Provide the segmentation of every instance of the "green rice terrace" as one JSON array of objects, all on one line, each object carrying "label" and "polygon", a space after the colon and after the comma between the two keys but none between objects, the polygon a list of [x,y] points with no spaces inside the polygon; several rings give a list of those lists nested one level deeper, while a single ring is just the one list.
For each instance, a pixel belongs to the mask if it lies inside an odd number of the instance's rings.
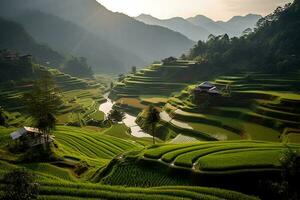
[{"label": "green rice terrace", "polygon": [[169,96],[172,92],[176,92],[185,87],[190,83],[194,81],[199,80],[199,76],[195,72],[200,71],[200,68],[203,72],[206,70],[199,67],[196,62],[192,61],[177,61],[176,63],[156,64],[151,65],[148,67],[137,72],[137,73],[128,75],[120,82],[114,87],[110,95],[115,98],[130,97],[137,97],[143,95],[148,95]]},{"label": "green rice terrace", "polygon": [[[152,95],[153,96],[140,96],[136,98],[137,102],[145,106],[150,104],[154,104],[162,109],[161,116],[160,126],[167,127],[157,133],[159,137],[166,140],[175,138],[174,143],[189,141],[206,140],[239,140],[243,139],[248,140],[278,141],[299,142],[300,138],[299,132],[300,128],[300,94],[296,92],[300,87],[300,74],[293,74],[284,76],[272,74],[247,73],[219,77],[210,82],[220,91],[221,95],[216,96],[212,95],[195,95],[194,92],[198,85],[189,85],[179,93],[175,93],[169,98]],[[138,123],[143,126],[143,114],[139,115]],[[123,107],[133,104],[127,101],[123,101]]]},{"label": "green rice terrace", "polygon": [[[122,126],[116,127],[101,131],[97,131],[87,128],[81,128],[58,126],[54,134],[56,138],[54,145],[54,150],[56,154],[60,159],[54,162],[36,163],[19,163],[18,161],[24,154],[13,154],[8,152],[6,144],[10,141],[9,133],[15,128],[0,128],[0,145],[1,149],[0,153],[1,157],[0,164],[0,177],[10,170],[21,167],[33,172],[37,175],[37,179],[40,186],[39,193],[40,191],[39,199],[151,199],[155,198],[160,199],[225,199],[231,200],[238,199],[253,200],[257,198],[236,192],[220,189],[190,186],[172,186],[162,185],[158,187],[144,188],[143,186],[137,187],[111,186],[102,184],[102,175],[106,173],[108,167],[112,165],[110,163],[112,158],[119,158],[124,152],[137,151],[141,151],[149,142],[127,140],[118,138],[110,135],[110,132],[119,132],[120,136],[124,131]],[[83,171],[79,170],[83,164],[87,169]],[[124,176],[130,174],[124,173]]]},{"label": "green rice terrace", "polygon": [[[240,0],[235,1],[201,2],[201,8],[211,19],[203,15],[197,1],[180,1],[170,0],[167,14],[162,0],[149,4],[145,0],[135,4],[113,0],[103,2],[99,0],[29,0],[22,4],[19,0],[0,0],[0,200],[300,200],[300,10],[300,0],[268,2],[258,1],[252,2],[250,15],[248,2]],[[160,19],[156,17],[169,15],[170,19]],[[140,14],[137,18],[132,16],[132,12]],[[272,14],[265,13],[273,9]]]},{"label": "green rice terrace", "polygon": [[[300,145],[293,144],[287,145],[272,142],[250,141],[227,141],[225,142],[199,142],[179,144],[164,144],[148,147],[141,151],[134,151],[120,156],[114,159],[102,175],[104,178],[100,181],[106,184],[119,185],[149,187],[159,187],[163,185],[198,185],[214,187],[219,187],[251,193],[258,184],[259,180],[270,178],[273,179],[280,177],[282,166],[280,158],[287,149],[299,151]],[[128,173],[133,171],[135,175]]]},{"label": "green rice terrace", "polygon": [[[58,118],[58,124],[86,124],[90,119],[101,120],[105,119],[103,113],[98,110],[100,104],[106,100],[101,95],[105,89],[103,86],[96,82],[92,82],[74,77],[54,69],[49,69],[61,93],[63,102],[60,106]],[[33,85],[31,80],[27,80],[22,81],[13,82],[5,82],[0,84],[0,99],[1,105],[4,109],[8,118],[8,124],[12,126],[26,125],[30,124],[31,119],[24,115],[25,107],[22,101],[23,94],[31,90]]]},{"label": "green rice terrace", "polygon": [[[158,144],[153,145],[151,137],[136,137],[131,134],[131,127],[127,127],[125,122],[105,124],[105,114],[99,110],[99,106],[106,101],[107,83],[98,82],[98,80],[79,79],[55,70],[49,70],[60,88],[62,100],[57,117],[57,126],[50,136],[54,139],[51,145],[51,158],[35,162],[35,156],[42,150],[42,146],[24,152],[15,150],[19,143],[12,140],[10,135],[20,127],[33,124],[26,112],[20,97],[32,88],[32,81],[8,82],[1,84],[0,98],[8,120],[7,127],[0,127],[0,178],[13,169],[24,168],[34,173],[39,184],[39,199],[187,199],[226,199],[230,200],[251,199],[267,199],[259,188],[262,183],[268,185],[268,181],[279,181],[285,169],[283,159],[290,151],[299,155],[299,115],[300,95],[296,93],[300,87],[298,74],[285,77],[265,74],[253,73],[238,74],[219,77],[210,82],[221,92],[215,94],[203,93],[199,95],[196,91],[202,81],[183,80],[179,85],[162,93],[146,92],[142,88],[152,89],[152,81],[147,88],[138,82],[134,83],[134,90],[127,90],[128,93],[119,91],[121,83],[127,89],[127,82],[137,75],[131,75],[116,85],[110,96],[114,97],[116,106],[130,113],[139,113],[136,122],[147,133],[145,119],[149,105],[154,105],[159,111],[159,121],[156,125],[154,141]],[[155,65],[138,73],[157,70],[156,75],[162,74],[161,67],[167,75],[169,69],[174,67],[177,75],[187,68],[194,67],[195,63],[186,62],[187,67],[181,63],[173,66]],[[286,89],[280,89],[275,85],[284,84]],[[175,76],[164,79],[169,84]],[[6,183],[0,182],[0,191]],[[260,84],[255,85],[251,83],[262,80]],[[161,79],[156,86],[162,85]],[[144,91],[137,94],[135,90]],[[89,123],[96,120],[97,124]]]}]

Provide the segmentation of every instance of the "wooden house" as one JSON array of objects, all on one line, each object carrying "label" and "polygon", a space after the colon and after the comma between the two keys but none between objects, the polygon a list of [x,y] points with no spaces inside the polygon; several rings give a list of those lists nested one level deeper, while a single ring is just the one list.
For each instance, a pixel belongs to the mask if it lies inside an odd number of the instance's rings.
[{"label": "wooden house", "polygon": [[195,96],[202,95],[206,95],[206,94],[210,95],[214,95],[219,96],[221,95],[221,93],[214,84],[211,83],[206,81],[207,82],[204,82],[197,86],[194,91]]},{"label": "wooden house", "polygon": [[53,141],[54,141],[54,136],[52,136],[46,137],[39,129],[30,127],[24,127],[10,134],[12,140],[23,142],[22,143],[32,147],[35,146],[42,144],[49,143]]}]

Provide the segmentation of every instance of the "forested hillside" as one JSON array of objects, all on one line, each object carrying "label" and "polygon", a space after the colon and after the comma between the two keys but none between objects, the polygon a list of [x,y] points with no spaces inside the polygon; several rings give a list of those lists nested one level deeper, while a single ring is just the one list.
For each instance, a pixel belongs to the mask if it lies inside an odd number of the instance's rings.
[{"label": "forested hillside", "polygon": [[206,62],[209,66],[213,67],[216,72],[247,70],[253,71],[257,70],[269,72],[284,73],[299,70],[300,56],[300,1],[296,0],[293,4],[289,4],[282,8],[278,8],[271,14],[266,17],[259,20],[257,27],[254,31],[240,38],[233,38],[231,39],[226,35],[215,37],[211,37],[209,41],[205,43],[200,41],[198,43],[190,52],[188,58]]},{"label": "forested hillside", "polygon": [[[72,75],[79,77],[90,77],[93,73],[92,68],[88,64],[85,58],[81,57],[77,58],[70,55],[62,54],[54,50],[48,46],[39,44],[21,25],[15,22],[3,19],[0,18],[0,25],[1,29],[0,38],[0,50],[8,50],[1,52],[1,58],[11,57],[12,61],[19,61],[22,56],[30,55],[31,59],[37,63],[46,66],[50,67],[54,67]],[[16,69],[12,68],[7,67],[13,64],[12,63],[18,67],[18,63],[10,62],[6,62],[7,60],[1,59],[1,71],[6,70],[12,71]],[[17,79],[10,74],[4,74],[3,81],[6,75],[9,77],[7,80],[13,79],[11,80]],[[16,77],[28,74],[27,73],[23,74],[21,73],[15,75]],[[72,65],[69,64],[72,63]]]},{"label": "forested hillside", "polygon": [[100,35],[91,33],[85,29],[71,22],[50,14],[43,13],[39,11],[28,11],[14,18],[14,19],[22,24],[28,32],[36,38],[40,42],[49,44],[51,47],[67,54],[71,54],[77,56],[85,56],[88,60],[89,64],[93,65],[94,70],[98,72],[115,73],[125,72],[133,65],[142,65],[146,63],[136,55],[129,53],[124,50],[119,48],[108,41],[104,40]]},{"label": "forested hillside", "polygon": [[45,45],[40,45],[26,32],[22,26],[14,22],[10,21],[0,18],[0,25],[1,29],[0,34],[0,49],[9,49],[18,51],[23,54],[32,54],[36,58],[38,62],[45,65],[50,64],[53,66],[58,67],[64,60],[64,56]]}]

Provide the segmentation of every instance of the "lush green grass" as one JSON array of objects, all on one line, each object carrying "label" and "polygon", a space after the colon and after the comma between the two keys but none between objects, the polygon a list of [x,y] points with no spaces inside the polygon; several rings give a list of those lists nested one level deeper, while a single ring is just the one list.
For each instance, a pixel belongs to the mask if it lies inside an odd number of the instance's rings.
[{"label": "lush green grass", "polygon": [[[205,142],[189,144],[175,145],[167,145],[146,150],[143,155],[145,158],[156,159],[162,159],[163,161],[176,166],[191,168],[196,171],[218,171],[235,170],[258,169],[265,168],[276,169],[280,167],[279,158],[285,147],[284,145],[279,143],[243,141],[229,141],[227,142]],[[293,148],[300,149],[300,145],[292,145]]]}]

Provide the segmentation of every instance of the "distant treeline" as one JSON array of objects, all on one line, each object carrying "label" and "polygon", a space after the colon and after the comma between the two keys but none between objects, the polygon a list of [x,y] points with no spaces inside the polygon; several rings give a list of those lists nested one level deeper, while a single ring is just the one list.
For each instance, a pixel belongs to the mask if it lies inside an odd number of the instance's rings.
[{"label": "distant treeline", "polygon": [[254,31],[248,30],[245,31],[243,36],[239,38],[235,37],[230,39],[228,35],[216,36],[210,35],[209,40],[206,42],[199,41],[190,51],[189,55],[184,55],[181,57],[196,60],[206,63],[217,72],[250,71],[262,71],[270,73],[289,73],[300,69],[300,0],[295,0],[292,4],[288,4],[283,7],[279,7],[271,14],[258,21],[257,26]]}]

